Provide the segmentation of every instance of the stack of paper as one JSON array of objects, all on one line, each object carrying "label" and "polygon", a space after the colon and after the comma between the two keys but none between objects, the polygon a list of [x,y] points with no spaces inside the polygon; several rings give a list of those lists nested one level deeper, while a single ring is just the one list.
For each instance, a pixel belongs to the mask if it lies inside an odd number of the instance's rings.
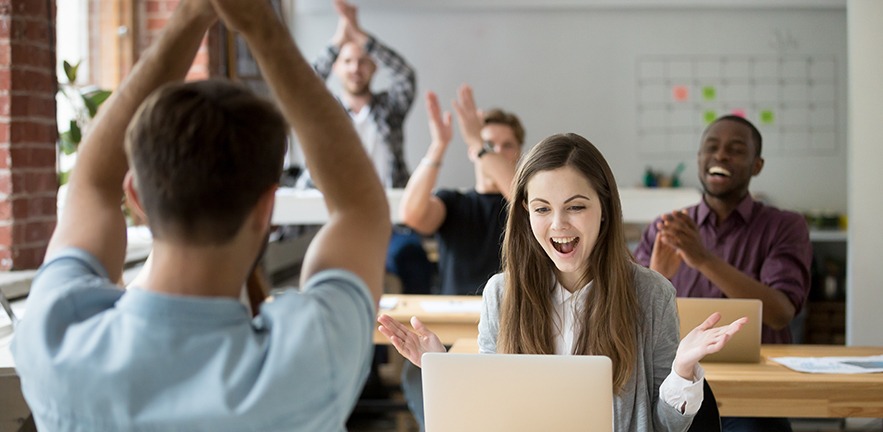
[{"label": "stack of paper", "polygon": [[467,301],[452,300],[450,301],[422,301],[420,304],[421,308],[427,312],[434,313],[480,313],[481,309],[481,300]]},{"label": "stack of paper", "polygon": [[853,357],[779,357],[770,359],[798,372],[815,373],[851,374],[870,373],[876,373],[883,372],[883,355],[875,356]]}]

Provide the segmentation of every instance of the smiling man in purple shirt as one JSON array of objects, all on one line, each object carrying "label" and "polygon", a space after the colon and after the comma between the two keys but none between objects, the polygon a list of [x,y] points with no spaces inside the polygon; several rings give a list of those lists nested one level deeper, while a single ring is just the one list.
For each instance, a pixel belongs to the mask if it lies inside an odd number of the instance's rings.
[{"label": "smiling man in purple shirt", "polygon": [[[635,253],[637,261],[669,278],[681,297],[744,298],[759,298],[763,304],[762,343],[791,343],[791,335],[788,325],[804,304],[809,290],[812,250],[805,220],[797,213],[780,210],[753,200],[748,191],[751,178],[759,174],[764,164],[761,154],[762,142],[759,131],[747,120],[738,116],[724,116],[711,123],[703,133],[698,154],[698,171],[703,190],[703,200],[695,206],[662,216],[648,226]],[[733,419],[723,418],[724,431],[791,431],[787,419]]]}]

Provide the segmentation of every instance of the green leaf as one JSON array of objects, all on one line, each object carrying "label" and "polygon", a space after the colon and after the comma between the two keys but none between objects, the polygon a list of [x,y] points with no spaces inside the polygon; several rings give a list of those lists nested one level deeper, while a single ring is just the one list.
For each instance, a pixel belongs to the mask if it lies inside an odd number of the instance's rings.
[{"label": "green leaf", "polygon": [[85,95],[81,95],[82,98],[84,102],[84,104],[87,108],[89,113],[89,117],[92,118],[96,115],[98,107],[98,106],[92,99]]},{"label": "green leaf", "polygon": [[59,139],[59,147],[62,152],[66,155],[70,155],[76,152],[77,147],[75,143],[71,140],[70,135],[70,131],[60,134]]},{"label": "green leaf", "polygon": [[79,68],[81,62],[77,62],[75,65],[71,65],[68,61],[63,61],[63,66],[65,74],[68,80],[68,82],[72,84],[76,82],[77,74],[78,66]]},{"label": "green leaf", "polygon": [[96,115],[98,109],[103,102],[106,101],[111,94],[111,92],[107,90],[96,90],[82,95],[83,100],[85,105],[89,111],[90,118]]},{"label": "green leaf", "polygon": [[62,152],[67,155],[71,155],[77,151],[79,142],[81,141],[81,131],[75,120],[71,121],[69,130],[60,134],[59,137],[59,147]]},{"label": "green leaf", "polygon": [[101,90],[96,90],[92,92],[88,93],[88,97],[94,101],[96,105],[100,107],[110,96],[112,92],[108,90],[99,89]]},{"label": "green leaf", "polygon": [[59,149],[66,154],[69,154],[67,150],[72,147],[73,143],[70,135],[70,131],[66,131],[59,134]]},{"label": "green leaf", "polygon": [[68,171],[63,171],[58,173],[58,180],[59,186],[66,184],[69,180],[71,172],[71,170],[66,170]]},{"label": "green leaf", "polygon": [[70,127],[69,132],[70,130],[72,140],[75,144],[79,144],[82,138],[82,134],[80,128],[78,124],[75,120],[70,120]]}]

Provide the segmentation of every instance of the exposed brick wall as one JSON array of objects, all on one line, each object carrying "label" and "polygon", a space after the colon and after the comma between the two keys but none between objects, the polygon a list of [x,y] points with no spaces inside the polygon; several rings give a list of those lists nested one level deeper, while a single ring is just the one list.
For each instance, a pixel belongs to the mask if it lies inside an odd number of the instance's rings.
[{"label": "exposed brick wall", "polygon": [[57,189],[56,160],[56,142],[57,136],[55,91],[56,87],[54,40],[55,0],[0,0],[0,270],[36,268],[42,260],[49,239],[56,223],[56,193]]},{"label": "exposed brick wall", "polygon": [[[55,0],[0,0],[0,271],[35,268],[41,263],[49,239],[56,223],[56,195],[57,191],[56,154],[57,133],[55,92],[57,79],[55,73]],[[134,0],[138,19],[136,31],[138,38],[137,51],[141,52],[153,41],[178,4],[179,0]],[[209,51],[205,40],[188,75],[188,79],[200,79],[210,76]],[[92,39],[93,44],[100,44],[101,36]]]},{"label": "exposed brick wall", "polygon": [[[141,8],[137,16],[139,16],[139,44],[138,51],[143,52],[156,38],[179,3],[179,0],[143,0],[138,3],[137,7]],[[193,64],[186,78],[189,80],[204,79],[210,77],[210,64],[208,44],[206,39],[204,39],[198,51]]]}]

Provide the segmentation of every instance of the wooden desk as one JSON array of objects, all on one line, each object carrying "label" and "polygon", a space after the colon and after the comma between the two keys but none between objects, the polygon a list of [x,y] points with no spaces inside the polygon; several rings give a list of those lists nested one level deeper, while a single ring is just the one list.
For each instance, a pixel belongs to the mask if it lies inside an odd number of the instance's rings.
[{"label": "wooden desk", "polygon": [[761,351],[761,363],[754,364],[703,363],[707,379],[716,397],[722,416],[793,417],[815,418],[820,417],[872,417],[883,418],[883,373],[846,375],[840,374],[810,374],[793,371],[769,359],[773,357],[833,357],[878,355],[883,354],[883,347],[857,347],[814,345],[763,345]]},{"label": "wooden desk", "polygon": [[[870,417],[883,418],[883,373],[846,375],[840,374],[812,374],[796,372],[769,359],[773,357],[819,357],[828,356],[841,357],[879,355],[883,353],[883,347],[856,347],[813,345],[764,345],[761,350],[762,362],[753,364],[715,363],[703,363],[707,379],[714,393],[722,416],[747,417],[792,417],[821,418]],[[478,353],[477,339],[464,339],[455,342],[449,352]]]},{"label": "wooden desk", "polygon": [[457,339],[448,351],[448,352],[453,353],[464,353],[462,354],[478,353],[479,349],[478,345],[477,338],[464,338],[462,339]]},{"label": "wooden desk", "polygon": [[[416,316],[431,330],[436,333],[444,344],[450,345],[459,339],[477,339],[480,313],[481,296],[404,295],[396,295],[384,294],[381,301],[381,306],[388,302],[395,302],[394,306],[389,309],[380,309],[379,314],[386,314],[410,327],[409,321],[412,316]],[[388,339],[378,331],[375,331],[374,340],[376,344],[389,344]]]}]

